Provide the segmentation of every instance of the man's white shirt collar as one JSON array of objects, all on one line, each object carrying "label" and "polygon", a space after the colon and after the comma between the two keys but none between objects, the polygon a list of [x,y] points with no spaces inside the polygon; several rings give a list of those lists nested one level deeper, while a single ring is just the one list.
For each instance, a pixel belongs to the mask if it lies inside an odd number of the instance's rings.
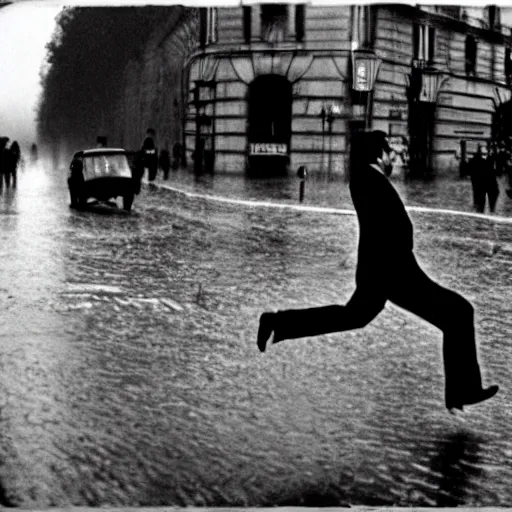
[{"label": "man's white shirt collar", "polygon": [[384,171],[383,170],[379,165],[375,163],[371,163],[370,166],[378,171],[382,174],[384,175]]}]

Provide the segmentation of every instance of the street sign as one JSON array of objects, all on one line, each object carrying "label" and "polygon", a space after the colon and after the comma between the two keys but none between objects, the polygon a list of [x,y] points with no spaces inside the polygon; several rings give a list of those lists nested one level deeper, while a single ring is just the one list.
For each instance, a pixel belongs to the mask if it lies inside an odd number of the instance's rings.
[{"label": "street sign", "polygon": [[287,144],[283,143],[250,143],[249,152],[250,155],[286,155],[288,151]]}]

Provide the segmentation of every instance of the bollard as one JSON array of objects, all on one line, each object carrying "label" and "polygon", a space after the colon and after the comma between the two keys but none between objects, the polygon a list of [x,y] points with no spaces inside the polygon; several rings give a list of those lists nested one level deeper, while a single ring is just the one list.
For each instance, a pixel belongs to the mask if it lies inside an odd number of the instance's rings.
[{"label": "bollard", "polygon": [[307,167],[305,166],[300,166],[297,171],[297,176],[298,176],[300,180],[299,189],[299,202],[303,202],[305,191],[305,181],[307,178]]}]

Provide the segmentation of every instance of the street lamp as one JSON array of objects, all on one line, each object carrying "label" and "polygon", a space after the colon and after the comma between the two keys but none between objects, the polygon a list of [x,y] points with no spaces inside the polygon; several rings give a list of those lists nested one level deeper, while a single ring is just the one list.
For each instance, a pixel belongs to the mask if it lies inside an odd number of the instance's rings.
[{"label": "street lamp", "polygon": [[422,70],[422,86],[418,98],[420,102],[436,103],[437,99],[437,95],[441,85],[444,80],[440,72],[436,69],[432,67],[428,67]]},{"label": "street lamp", "polygon": [[[351,51],[352,69],[352,100],[353,108],[352,113],[353,117],[350,123],[349,128],[350,138],[349,175],[356,164],[357,159],[360,158],[357,140],[358,140],[361,131],[366,131],[370,126],[371,113],[370,115],[371,96],[379,70],[381,62],[373,50],[364,48],[356,48]],[[361,109],[363,112],[363,119],[361,120],[360,115]]]},{"label": "street lamp", "polygon": [[[364,129],[368,129],[370,122],[370,95],[372,91],[380,68],[381,60],[376,55],[374,51],[369,49],[354,49],[352,52],[352,89],[358,94],[361,99],[365,98],[364,113]],[[360,97],[363,92],[363,98]]]},{"label": "street lamp", "polygon": [[352,87],[355,91],[366,92],[372,91],[380,67],[381,61],[375,54],[374,50],[364,49],[356,49],[352,51],[352,72],[353,80]]}]

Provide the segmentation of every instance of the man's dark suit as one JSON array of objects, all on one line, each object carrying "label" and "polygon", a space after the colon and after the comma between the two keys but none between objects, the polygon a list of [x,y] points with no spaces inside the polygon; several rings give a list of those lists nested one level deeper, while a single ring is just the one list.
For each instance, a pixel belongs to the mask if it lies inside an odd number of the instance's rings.
[{"label": "man's dark suit", "polygon": [[274,334],[274,343],[282,340],[349,330],[363,327],[376,317],[383,308],[387,300],[417,315],[442,330],[444,335],[443,352],[446,379],[445,396],[447,408],[465,403],[464,398],[476,394],[482,389],[481,376],[477,358],[474,327],[474,311],[470,303],[460,295],[433,282],[420,268],[413,253],[413,226],[400,197],[387,178],[378,170],[367,164],[351,173],[350,190],[359,223],[359,240],[356,276],[356,289],[346,306],[335,305],[305,309],[277,311],[273,320]]}]

